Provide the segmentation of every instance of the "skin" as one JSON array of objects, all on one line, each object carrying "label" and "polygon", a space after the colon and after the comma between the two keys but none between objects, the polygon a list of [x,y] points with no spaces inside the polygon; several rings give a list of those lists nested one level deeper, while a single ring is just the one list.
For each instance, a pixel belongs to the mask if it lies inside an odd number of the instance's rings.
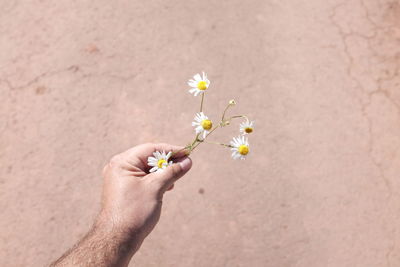
[{"label": "skin", "polygon": [[[191,159],[187,156],[188,152],[181,147],[167,144],[153,144],[149,143],[137,146],[113,157],[103,170],[104,181],[102,199],[102,207],[92,228],[83,239],[56,261],[50,266],[119,266],[128,266],[129,262],[144,240],[154,228],[160,217],[164,192],[172,189],[175,182],[185,174],[192,166]],[[154,151],[174,151],[173,159],[174,164],[161,171],[153,173],[148,173],[150,168],[147,164],[147,159]]]}]

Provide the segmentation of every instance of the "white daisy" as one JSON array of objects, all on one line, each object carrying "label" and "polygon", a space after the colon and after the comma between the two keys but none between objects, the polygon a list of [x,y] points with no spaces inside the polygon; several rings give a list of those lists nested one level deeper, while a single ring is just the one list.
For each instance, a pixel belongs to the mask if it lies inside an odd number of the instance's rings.
[{"label": "white daisy", "polygon": [[195,130],[196,134],[202,134],[198,136],[204,139],[212,128],[212,121],[206,116],[205,116],[203,112],[199,112],[201,113],[197,113],[194,119],[195,121],[192,122],[192,126],[195,126]]},{"label": "white daisy", "polygon": [[164,153],[166,152],[164,150],[161,154],[159,151],[157,151],[153,153],[153,156],[155,157],[148,157],[148,165],[153,168],[150,169],[150,173],[165,169],[167,166],[172,165],[173,161],[168,161],[172,154],[172,152],[168,152],[168,154]]},{"label": "white daisy", "polygon": [[249,152],[249,146],[248,139],[243,136],[240,136],[232,139],[234,140],[230,142],[230,143],[232,147],[231,150],[233,151],[232,153],[232,157],[233,159],[237,159],[239,158],[243,160]]},{"label": "white daisy", "polygon": [[254,121],[252,121],[250,122],[247,118],[246,121],[241,123],[240,126],[240,131],[242,135],[244,135],[252,133],[254,130]]},{"label": "white daisy", "polygon": [[203,71],[202,75],[203,74],[202,76],[199,74],[194,75],[193,78],[188,81],[188,85],[191,87],[192,87],[189,91],[189,92],[194,94],[194,96],[196,96],[201,93],[204,93],[206,89],[208,89],[210,82],[207,77],[207,76]]}]

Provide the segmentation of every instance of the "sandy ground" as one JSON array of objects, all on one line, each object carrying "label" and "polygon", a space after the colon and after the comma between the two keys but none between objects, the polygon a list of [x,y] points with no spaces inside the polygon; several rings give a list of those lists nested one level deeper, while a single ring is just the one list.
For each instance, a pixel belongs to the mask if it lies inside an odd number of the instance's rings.
[{"label": "sandy ground", "polygon": [[[209,116],[217,118],[230,98],[239,102],[231,114],[247,114],[256,121],[256,130],[251,137],[251,153],[246,161],[233,161],[225,148],[204,144],[193,155],[194,167],[165,198],[164,210],[160,223],[136,255],[131,266],[164,266],[339,267],[400,266],[400,179],[400,105],[399,74],[400,2],[389,0],[300,0],[162,1],[50,0],[2,1],[0,8],[0,266],[44,266],[59,256],[88,231],[99,207],[102,168],[112,155],[143,142],[165,142],[184,145],[193,137],[191,123],[200,101],[188,93],[186,82],[192,75],[203,70],[208,73],[212,83],[207,95],[205,109]],[[228,141],[236,132],[236,123],[213,136],[215,141]]]}]

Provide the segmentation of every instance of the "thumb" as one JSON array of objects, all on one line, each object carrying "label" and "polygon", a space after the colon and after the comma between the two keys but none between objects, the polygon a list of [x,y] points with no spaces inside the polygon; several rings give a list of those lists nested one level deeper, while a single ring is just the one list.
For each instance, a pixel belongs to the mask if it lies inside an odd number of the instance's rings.
[{"label": "thumb", "polygon": [[154,180],[158,180],[157,181],[160,186],[162,191],[166,191],[171,185],[189,171],[192,165],[192,161],[189,157],[185,157],[180,159],[179,160],[179,161],[169,166],[165,169],[161,171],[156,172],[152,174]]}]

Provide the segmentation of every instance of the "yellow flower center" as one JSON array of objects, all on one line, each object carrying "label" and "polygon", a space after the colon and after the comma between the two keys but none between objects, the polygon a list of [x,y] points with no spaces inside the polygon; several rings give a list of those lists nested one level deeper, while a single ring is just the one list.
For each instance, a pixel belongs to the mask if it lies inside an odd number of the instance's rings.
[{"label": "yellow flower center", "polygon": [[207,89],[207,85],[206,81],[202,81],[198,82],[197,88],[200,90],[206,90]]},{"label": "yellow flower center", "polygon": [[202,120],[201,125],[203,128],[203,129],[208,130],[210,130],[212,127],[212,122],[211,120],[205,119],[206,120]]},{"label": "yellow flower center", "polygon": [[253,129],[251,127],[247,127],[246,129],[245,127],[245,132],[248,134],[253,132]]},{"label": "yellow flower center", "polygon": [[157,164],[158,168],[162,168],[164,163],[168,162],[167,161],[163,159],[160,159]]},{"label": "yellow flower center", "polygon": [[238,152],[242,155],[247,155],[249,152],[249,147],[245,145],[240,145],[238,148]]}]

